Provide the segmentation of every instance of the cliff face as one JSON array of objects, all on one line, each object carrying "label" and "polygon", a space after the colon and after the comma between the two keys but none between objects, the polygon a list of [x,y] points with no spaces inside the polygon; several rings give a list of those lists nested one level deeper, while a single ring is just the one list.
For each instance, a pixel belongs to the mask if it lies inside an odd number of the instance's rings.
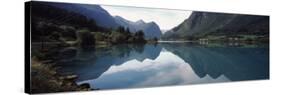
[{"label": "cliff face", "polygon": [[211,33],[216,35],[217,34],[223,34],[227,35],[232,34],[268,34],[269,32],[269,16],[261,16],[251,15],[231,14],[219,13],[199,12],[193,12],[191,16],[178,26],[174,28],[166,33],[165,33],[163,37],[167,38],[172,37],[179,37],[198,36],[207,35]]}]

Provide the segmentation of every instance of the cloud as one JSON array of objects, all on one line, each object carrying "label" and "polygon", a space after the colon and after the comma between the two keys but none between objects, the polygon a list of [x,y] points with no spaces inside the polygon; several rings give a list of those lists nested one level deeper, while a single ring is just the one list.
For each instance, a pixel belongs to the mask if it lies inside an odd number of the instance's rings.
[{"label": "cloud", "polygon": [[157,23],[162,30],[167,30],[171,29],[175,27],[181,23],[186,19],[189,17],[192,12],[192,11],[175,10],[161,9],[147,8],[129,7],[111,6],[101,6],[106,10],[113,16],[120,16],[128,20],[132,21],[136,21],[141,19],[145,21],[145,22],[149,22],[153,21]]}]

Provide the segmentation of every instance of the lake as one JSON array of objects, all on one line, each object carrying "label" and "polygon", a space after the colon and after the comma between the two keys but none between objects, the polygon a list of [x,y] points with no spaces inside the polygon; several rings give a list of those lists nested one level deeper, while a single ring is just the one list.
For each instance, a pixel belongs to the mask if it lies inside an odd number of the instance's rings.
[{"label": "lake", "polygon": [[61,67],[60,72],[70,72],[79,76],[76,82],[78,85],[88,83],[92,89],[108,89],[123,88],[146,87],[192,84],[207,83],[224,82],[248,80],[252,80],[269,79],[269,45],[261,46],[254,46],[226,45],[205,45],[187,42],[177,43],[172,43],[147,44],[125,44],[93,49],[78,49],[73,56],[63,59],[59,62]]}]

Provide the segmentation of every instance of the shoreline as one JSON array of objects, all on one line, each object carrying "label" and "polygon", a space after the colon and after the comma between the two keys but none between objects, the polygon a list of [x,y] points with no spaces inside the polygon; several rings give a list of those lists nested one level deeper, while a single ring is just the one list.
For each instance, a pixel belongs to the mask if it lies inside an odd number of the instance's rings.
[{"label": "shoreline", "polygon": [[39,61],[38,59],[34,58],[32,58],[31,65],[31,70],[32,68],[31,75],[31,93],[44,93],[49,92],[51,93],[56,92],[75,91],[88,91],[92,90],[88,84],[77,85],[75,82],[75,80],[79,77],[76,75],[72,74],[66,75],[62,75],[57,72],[58,67],[55,67],[54,65],[46,63],[42,63],[45,61]]}]

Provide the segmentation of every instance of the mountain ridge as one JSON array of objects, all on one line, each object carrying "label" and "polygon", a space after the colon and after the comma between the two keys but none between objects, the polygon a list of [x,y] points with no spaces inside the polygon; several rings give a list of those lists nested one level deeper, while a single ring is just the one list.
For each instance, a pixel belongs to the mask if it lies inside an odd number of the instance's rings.
[{"label": "mountain ridge", "polygon": [[78,13],[96,21],[96,23],[100,26],[108,28],[117,28],[118,26],[118,25],[115,21],[113,17],[104,9],[101,6],[97,5],[85,5],[75,4],[67,3],[69,4],[61,3],[47,3],[50,5],[63,9],[73,12]]},{"label": "mountain ridge", "polygon": [[161,35],[162,34],[160,29],[158,25],[154,22],[153,21],[149,22],[146,23],[145,21],[141,20],[141,19],[135,22],[131,21],[128,20],[120,16],[114,16],[116,22],[120,24],[122,27],[129,28],[130,31],[134,33],[141,30],[144,32],[145,36],[145,38],[150,39],[151,39],[155,37],[159,39]]},{"label": "mountain ridge", "polygon": [[212,34],[212,35],[216,35],[220,34],[227,35],[248,34],[266,34],[266,36],[269,32],[269,17],[267,16],[248,15],[219,13],[203,12],[193,12],[190,17],[183,22],[179,25],[165,33],[163,37],[165,39],[169,38],[173,38],[176,39],[177,37],[180,38],[196,37],[200,37]]},{"label": "mountain ridge", "polygon": [[144,32],[146,40],[147,39],[151,39],[155,37],[159,39],[161,35],[161,31],[158,25],[154,22],[149,22],[147,23],[141,19],[135,22],[131,21],[128,20],[120,16],[113,16],[99,5],[80,5],[76,4],[54,3],[47,3],[50,5],[67,10],[73,12],[78,13],[96,21],[97,25],[108,28],[115,28],[115,29],[121,26],[122,27],[129,28],[130,32],[135,33],[138,31],[142,30]]}]

